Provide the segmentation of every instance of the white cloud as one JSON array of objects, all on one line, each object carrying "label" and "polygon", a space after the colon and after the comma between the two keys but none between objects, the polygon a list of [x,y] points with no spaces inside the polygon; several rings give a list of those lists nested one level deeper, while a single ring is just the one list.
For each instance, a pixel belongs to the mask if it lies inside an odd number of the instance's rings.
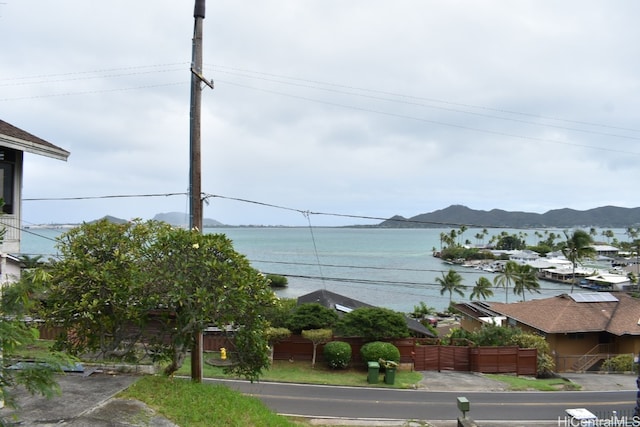
[{"label": "white cloud", "polygon": [[[411,216],[460,203],[479,210],[495,208],[538,212],[565,207],[587,209],[610,204],[629,207],[640,206],[636,193],[618,190],[639,181],[640,127],[636,125],[639,92],[637,2],[627,1],[606,4],[595,1],[428,1],[245,1],[207,2],[207,15],[203,23],[205,76],[215,81],[215,90],[202,89],[203,192],[297,209],[378,217]],[[93,2],[36,0],[0,5],[0,36],[3,40],[0,107],[3,119],[72,152],[68,163],[27,156],[24,187],[26,197],[62,197],[185,192],[188,186],[189,94],[193,2]],[[186,196],[25,203],[25,220],[35,222],[87,221],[107,214],[125,217],[152,217],[155,213],[187,209]],[[307,220],[298,212],[216,197],[205,210],[205,215],[229,223],[304,224]],[[314,220],[326,224],[353,223],[354,219],[322,216]]]}]

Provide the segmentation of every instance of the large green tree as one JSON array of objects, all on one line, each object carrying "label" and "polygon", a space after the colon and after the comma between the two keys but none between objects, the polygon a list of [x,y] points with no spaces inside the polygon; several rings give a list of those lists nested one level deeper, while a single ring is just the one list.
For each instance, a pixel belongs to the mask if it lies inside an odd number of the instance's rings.
[{"label": "large green tree", "polygon": [[286,326],[295,334],[300,334],[302,330],[321,329],[331,329],[338,319],[337,312],[318,303],[305,303],[297,306],[291,314]]},{"label": "large green tree", "polygon": [[376,307],[360,307],[342,316],[336,325],[335,329],[336,335],[347,337],[362,337],[368,341],[372,341],[396,338],[404,338],[409,336],[409,331],[404,314],[386,308]]},{"label": "large green tree", "polygon": [[564,233],[566,239],[562,247],[562,253],[572,264],[572,281],[571,292],[573,292],[577,279],[575,272],[578,263],[580,263],[583,259],[595,257],[596,253],[595,249],[593,246],[593,239],[591,235],[583,230],[579,229],[570,234],[566,231]]},{"label": "large green tree", "polygon": [[436,278],[436,282],[441,285],[440,293],[442,296],[445,292],[449,292],[449,303],[451,306],[452,300],[452,296],[453,292],[457,293],[459,296],[464,297],[464,291],[465,287],[462,283],[463,279],[461,275],[453,269],[450,269],[445,276],[444,272],[441,277]]},{"label": "large green tree", "polygon": [[278,298],[273,307],[269,308],[265,313],[265,319],[269,322],[271,327],[278,328],[288,328],[288,321],[291,315],[297,306],[297,300],[294,298]]},{"label": "large green tree", "polygon": [[145,251],[143,275],[146,279],[145,298],[148,307],[162,307],[169,317],[172,328],[168,328],[169,346],[162,346],[171,362],[165,371],[168,375],[179,369],[187,353],[193,346],[193,337],[209,326],[232,330],[237,359],[233,369],[243,376],[254,378],[269,365],[268,350],[268,340],[265,331],[269,325],[263,314],[275,304],[275,295],[269,286],[267,278],[252,267],[245,257],[234,250],[231,240],[221,234],[202,234],[196,231],[170,227],[162,230]]},{"label": "large green tree", "polygon": [[[123,224],[115,224],[103,220],[91,224],[85,223],[61,236],[58,248],[63,256],[62,260],[51,266],[46,305],[50,320],[70,331],[62,340],[65,347],[76,353],[96,352],[101,356],[127,354],[142,340],[153,347],[154,356],[169,363],[164,373],[171,374],[180,367],[187,353],[193,346],[195,336],[210,325],[233,331],[237,359],[233,369],[239,374],[254,379],[268,364],[267,336],[264,332],[268,326],[262,313],[274,304],[275,297],[265,277],[250,266],[246,258],[234,250],[231,242],[226,236],[176,228],[157,221],[134,221]],[[150,318],[163,320],[156,325],[161,328],[152,338],[145,332]]]},{"label": "large green tree", "polygon": [[61,259],[51,265],[47,282],[45,318],[57,326],[62,326],[67,333],[60,339],[59,346],[72,354],[90,353],[99,358],[110,358],[131,352],[140,339],[148,310],[156,307],[146,299],[146,278],[143,273],[144,252],[161,231],[167,231],[171,227],[162,223],[136,221],[122,224],[102,220],[94,223],[85,223],[61,235],[58,239],[57,248],[61,255]]}]

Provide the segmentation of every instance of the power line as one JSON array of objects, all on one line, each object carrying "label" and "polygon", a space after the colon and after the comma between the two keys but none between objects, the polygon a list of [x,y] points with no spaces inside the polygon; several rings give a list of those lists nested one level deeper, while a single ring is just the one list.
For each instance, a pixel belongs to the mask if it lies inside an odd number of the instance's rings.
[{"label": "power line", "polygon": [[[390,102],[400,103],[481,117],[565,130],[615,138],[634,140],[640,140],[640,137],[610,133],[546,123],[540,123],[532,121],[463,110],[454,107],[460,107],[545,120],[633,132],[640,132],[640,130],[585,121],[570,120],[478,105],[452,102],[440,99],[414,96],[384,91],[299,78],[227,67],[230,71],[220,70],[221,66],[214,66],[219,72],[292,86],[301,87]],[[545,138],[534,137],[429,119],[326,101],[227,81],[221,80],[217,82],[306,101],[393,117],[412,120],[465,130],[500,136],[572,146],[611,152],[640,155],[640,153],[606,147],[595,146]],[[39,84],[67,81],[126,76],[154,73],[180,71],[182,68],[167,68],[187,63],[164,64],[115,68],[81,72],[77,72],[4,79],[0,79],[1,86]],[[136,90],[186,84],[186,80],[172,83],[163,83],[111,89],[65,92],[61,93],[2,98],[0,101],[6,101],[92,94]],[[446,107],[424,104],[430,102],[446,105]],[[360,91],[365,93],[348,92],[343,89]],[[386,98],[378,95],[392,96],[400,99]],[[33,78],[40,80],[30,82]],[[316,85],[323,85],[329,87],[320,87]],[[97,75],[91,74],[104,73]]]},{"label": "power line", "polygon": [[176,69],[154,70],[120,73],[95,75],[85,75],[89,73],[74,73],[64,74],[58,79],[49,79],[29,81],[31,78],[25,78],[9,79],[9,83],[0,83],[0,87],[34,85],[66,82],[109,78],[118,77],[127,77],[129,76],[171,72],[179,71],[181,72],[185,70],[182,68],[174,68]]},{"label": "power line", "polygon": [[453,102],[447,100],[403,94],[385,91],[320,81],[280,75],[224,66],[217,64],[212,65],[218,72],[222,68],[260,75],[282,78],[309,83],[320,84],[329,86],[355,90],[416,100],[432,102],[455,106],[516,115],[533,118],[543,119],[576,124],[628,131],[635,132],[640,132],[640,129],[629,128],[609,125],[605,124],[585,121],[581,121],[529,113],[506,109],[502,109],[474,104]]},{"label": "power line", "polygon": [[[111,68],[86,71],[77,71],[65,73],[49,74],[44,74],[29,76],[24,76],[9,78],[0,78],[0,86],[8,86],[14,84],[26,85],[31,84],[36,84],[50,82],[69,81],[81,79],[85,76],[101,73],[95,78],[111,77],[116,76],[116,77],[139,74],[144,74],[153,72],[180,71],[184,71],[186,68],[158,69],[161,67],[172,67],[180,65],[188,68],[190,62],[181,62],[177,63],[172,63],[134,66]],[[150,67],[154,71],[131,71],[136,70],[149,69]],[[106,73],[113,73],[120,72],[117,74],[103,74]],[[40,81],[30,82],[28,80],[36,80]],[[130,71],[129,73],[122,73],[125,71]],[[86,77],[90,79],[95,77]]]},{"label": "power line", "polygon": [[9,98],[0,98],[0,102],[31,99],[36,99],[53,97],[64,96],[73,96],[104,93],[123,92],[137,90],[171,86],[187,84],[189,82],[184,82],[165,83],[146,85],[142,85],[133,87],[109,89],[95,90],[81,91],[67,92],[52,94],[47,94],[26,96]]},{"label": "power line", "polygon": [[[419,220],[407,218],[391,217],[384,217],[316,211],[305,209],[291,207],[237,197],[233,197],[215,194],[203,193],[202,197],[205,202],[212,198],[216,198],[250,204],[293,212],[296,212],[304,215],[329,216],[343,218],[370,220],[402,224],[407,224],[428,225],[432,228],[465,227],[469,228],[490,229],[533,230],[541,229],[548,230],[561,230],[553,227],[536,228],[532,227],[487,225],[479,224]],[[168,193],[124,194],[93,196],[54,197],[28,198],[22,198],[23,202],[42,201],[76,201],[100,199],[134,198],[188,196],[188,192],[170,192]]]},{"label": "power line", "polygon": [[[278,95],[291,98],[337,107],[398,118],[412,120],[420,122],[458,129],[482,133],[490,135],[521,139],[525,140],[552,143],[562,145],[593,149],[602,151],[620,153],[640,156],[640,152],[634,152],[606,147],[600,147],[591,145],[574,143],[570,142],[531,136],[521,135],[505,132],[479,128],[465,125],[418,117],[355,106],[342,104],[330,101],[321,100],[299,95],[294,95],[269,89],[259,88],[247,85],[221,80],[215,80],[219,83],[225,83],[236,86]],[[625,137],[631,139],[640,139],[635,137]]]},{"label": "power line", "polygon": [[[405,94],[317,80],[276,74],[217,64],[204,64],[213,68],[215,72],[271,82],[363,97],[392,102],[404,102],[397,99],[375,96],[369,96],[357,93],[345,91],[341,89],[394,97],[409,100],[403,103],[430,108],[434,108],[464,114],[478,115],[485,117],[518,122],[540,126],[545,126],[622,138],[638,139],[637,138],[614,134],[603,133],[536,122],[513,119],[507,117],[492,115],[486,115],[458,109],[452,107],[459,107],[545,120],[595,127],[633,132],[640,132],[640,129],[631,128],[587,121],[574,120],[519,111],[467,103],[455,102],[443,99]],[[109,68],[64,73],[42,74],[27,76],[0,78],[0,86],[41,84],[102,78],[124,77],[136,75],[182,71],[189,66],[189,62],[174,62],[167,63]],[[423,104],[430,102],[451,107],[441,107]]]},{"label": "power line", "polygon": [[180,192],[178,193],[167,193],[133,194],[107,195],[97,196],[83,196],[67,197],[45,198],[23,198],[22,201],[59,201],[82,200],[105,199],[124,198],[134,198],[157,197],[169,197],[179,195],[189,195],[185,192]]},{"label": "power line", "polygon": [[[623,135],[565,126],[548,123],[543,123],[527,120],[462,110],[457,108],[428,105],[423,102],[428,101],[443,103],[450,105],[454,103],[443,101],[437,101],[427,98],[423,98],[388,92],[379,91],[320,82],[314,82],[331,86],[387,95],[398,97],[402,99],[394,99],[386,97],[362,94],[362,93],[349,92],[342,90],[327,88],[305,84],[292,83],[285,81],[253,76],[244,74],[237,74],[221,71],[224,73],[281,84],[347,95],[360,97],[374,100],[404,104],[409,105],[474,116],[531,125],[541,127],[547,127],[602,136],[635,140],[640,140],[640,137]],[[462,104],[457,105],[473,108],[481,108],[488,111],[488,108]],[[616,129],[636,132],[640,132],[640,130],[624,128],[618,128]],[[504,110],[494,110],[505,113],[514,114],[519,114]],[[590,126],[609,127],[609,126],[597,124],[593,124]],[[582,122],[580,124],[587,125],[589,122]],[[237,83],[226,82],[228,83],[238,85]],[[225,82],[223,79],[218,82]],[[530,115],[532,118],[537,116]],[[546,118],[548,121],[552,118]],[[354,107],[344,106],[348,108]]]}]

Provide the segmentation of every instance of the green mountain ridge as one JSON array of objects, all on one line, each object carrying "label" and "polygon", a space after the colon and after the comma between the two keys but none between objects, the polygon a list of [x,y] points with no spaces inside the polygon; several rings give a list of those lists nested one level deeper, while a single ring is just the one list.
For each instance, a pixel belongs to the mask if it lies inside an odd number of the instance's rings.
[{"label": "green mountain ridge", "polygon": [[380,223],[377,227],[400,228],[439,228],[464,225],[468,227],[478,228],[491,227],[514,228],[547,228],[554,227],[561,228],[588,227],[611,228],[621,228],[634,227],[640,225],[640,208],[626,208],[611,206],[607,206],[581,211],[567,208],[552,210],[542,214],[516,211],[512,212],[496,209],[488,211],[471,209],[462,205],[452,205],[444,209],[417,215],[410,218],[395,216]]}]

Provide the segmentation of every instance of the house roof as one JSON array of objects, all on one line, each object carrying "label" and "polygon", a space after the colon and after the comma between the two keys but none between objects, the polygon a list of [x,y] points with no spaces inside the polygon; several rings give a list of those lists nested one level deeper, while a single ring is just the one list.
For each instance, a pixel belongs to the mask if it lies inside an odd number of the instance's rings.
[{"label": "house roof", "polygon": [[374,307],[368,304],[327,290],[321,289],[299,297],[297,301],[298,304],[309,303],[318,303],[324,306],[344,313],[360,307]]},{"label": "house roof", "polygon": [[601,332],[605,331],[617,336],[626,335],[640,335],[640,299],[634,298],[624,293],[588,293],[584,294],[559,295],[555,297],[508,304],[495,302],[489,304],[491,310],[548,334],[560,333]]},{"label": "house roof", "polygon": [[[318,303],[328,308],[333,309],[342,314],[363,307],[375,307],[375,306],[323,289],[321,289],[298,297],[297,304],[312,303]],[[435,339],[435,335],[427,328],[415,319],[405,315],[405,319],[407,323],[407,327],[412,331]]]},{"label": "house roof", "polygon": [[62,148],[58,147],[43,139],[29,133],[0,119],[0,146],[2,146],[22,151],[66,161],[70,153]]}]

